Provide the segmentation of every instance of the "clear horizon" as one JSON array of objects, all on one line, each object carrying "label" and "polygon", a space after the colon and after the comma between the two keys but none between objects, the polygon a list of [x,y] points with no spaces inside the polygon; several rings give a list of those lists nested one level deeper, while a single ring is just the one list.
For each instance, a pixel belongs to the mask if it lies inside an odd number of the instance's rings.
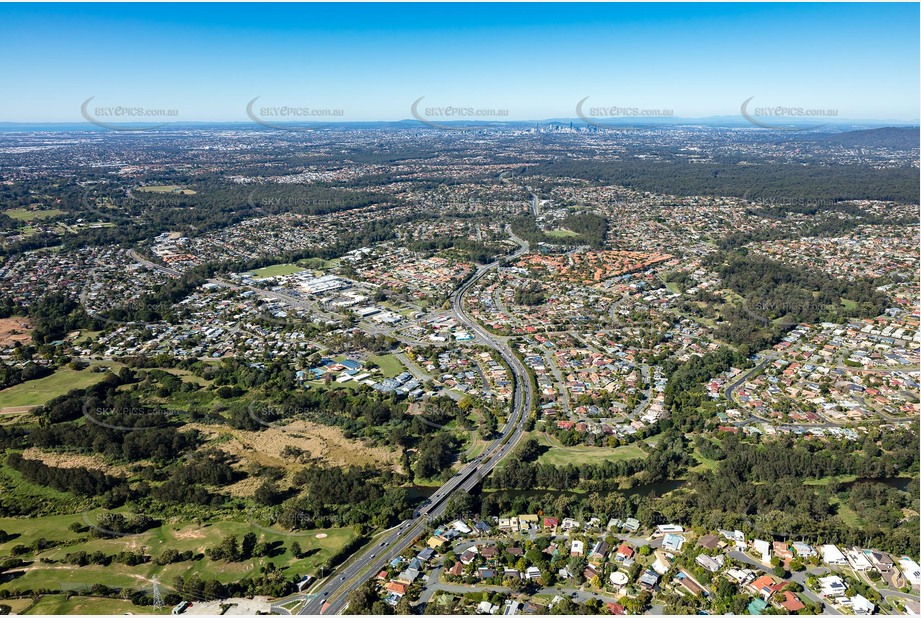
[{"label": "clear horizon", "polygon": [[741,116],[740,106],[751,98],[749,112],[771,121],[772,109],[786,110],[785,121],[804,122],[817,113],[822,124],[865,121],[917,123],[919,118],[919,5],[907,4],[618,4],[610,5],[508,4],[314,5],[188,4],[153,5],[7,4],[0,6],[0,49],[10,61],[5,76],[7,91],[18,94],[0,101],[0,123],[134,122],[246,122],[255,116],[269,125],[293,122],[382,122],[421,119],[435,124],[457,121],[535,121],[583,117],[643,122],[663,118],[704,119],[716,116]]}]

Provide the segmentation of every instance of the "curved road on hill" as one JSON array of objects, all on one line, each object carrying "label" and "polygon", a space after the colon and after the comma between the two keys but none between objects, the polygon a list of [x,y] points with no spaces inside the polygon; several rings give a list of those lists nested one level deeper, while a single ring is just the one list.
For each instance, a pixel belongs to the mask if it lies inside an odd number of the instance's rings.
[{"label": "curved road on hill", "polygon": [[[514,355],[506,342],[491,335],[465,312],[463,299],[480,279],[499,265],[497,261],[478,268],[474,274],[456,290],[451,299],[452,308],[457,320],[484,342],[497,351],[512,370],[514,393],[510,415],[498,438],[478,457],[464,466],[432,495],[428,503],[416,511],[413,518],[402,523],[374,541],[374,545],[366,548],[325,579],[315,592],[308,595],[297,613],[302,615],[337,614],[344,610],[350,593],[382,569],[395,557],[399,555],[423,533],[430,519],[437,518],[446,510],[450,497],[460,492],[469,492],[503,459],[512,452],[524,433],[524,425],[530,413],[534,394],[529,376],[521,361]],[[511,257],[518,257],[528,251],[528,243],[513,236],[520,247]],[[278,613],[289,613],[275,604],[272,609]],[[290,602],[291,596],[284,600]]]}]

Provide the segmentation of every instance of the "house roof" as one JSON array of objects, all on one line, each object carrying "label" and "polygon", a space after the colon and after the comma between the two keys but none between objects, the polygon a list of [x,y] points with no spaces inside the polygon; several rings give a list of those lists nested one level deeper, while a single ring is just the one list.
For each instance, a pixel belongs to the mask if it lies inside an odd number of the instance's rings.
[{"label": "house roof", "polygon": [[795,612],[806,607],[792,591],[784,591],[785,600],[778,605],[791,612]]},{"label": "house roof", "polygon": [[710,549],[714,549],[719,545],[720,541],[718,535],[708,534],[703,536],[698,540],[697,545],[703,547]]},{"label": "house roof", "polygon": [[387,584],[386,588],[388,591],[397,594],[404,595],[407,591],[409,587],[408,585],[400,582],[392,581]]},{"label": "house roof", "polygon": [[623,542],[618,548],[616,554],[624,556],[629,558],[633,556],[635,552],[630,546]]}]

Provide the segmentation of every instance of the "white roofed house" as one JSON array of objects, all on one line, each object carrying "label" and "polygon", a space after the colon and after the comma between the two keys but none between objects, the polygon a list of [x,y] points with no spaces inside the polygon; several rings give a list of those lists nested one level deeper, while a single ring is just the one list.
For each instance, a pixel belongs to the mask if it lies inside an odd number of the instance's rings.
[{"label": "white roofed house", "polygon": [[844,597],[846,593],[847,587],[846,583],[838,575],[830,575],[828,576],[819,578],[818,581],[820,588],[819,592],[823,597],[832,598]]},{"label": "white roofed house", "polygon": [[759,553],[762,564],[770,564],[771,560],[770,552],[771,550],[771,544],[767,541],[759,539],[755,539],[752,543],[756,553]]},{"label": "white roofed house", "polygon": [[907,556],[902,556],[899,560],[899,566],[904,576],[912,586],[921,586],[921,568],[914,560]]},{"label": "white roofed house", "polygon": [[472,532],[471,528],[464,522],[460,520],[456,520],[450,524],[454,529],[463,534],[468,534]]},{"label": "white roofed house", "polygon": [[866,571],[871,569],[872,565],[868,557],[858,548],[852,548],[847,551],[846,558],[851,567],[856,571]]},{"label": "white roofed house", "polygon": [[826,544],[821,547],[822,561],[829,565],[838,566],[848,566],[848,561],[844,554],[834,545],[830,544]]},{"label": "white roofed house", "polygon": [[871,615],[875,612],[876,606],[866,598],[859,594],[858,594],[850,598],[850,606],[855,615]]}]

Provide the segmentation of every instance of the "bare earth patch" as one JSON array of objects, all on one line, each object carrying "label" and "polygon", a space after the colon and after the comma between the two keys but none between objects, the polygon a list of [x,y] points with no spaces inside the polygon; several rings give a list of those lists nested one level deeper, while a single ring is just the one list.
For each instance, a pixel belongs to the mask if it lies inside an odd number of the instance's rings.
[{"label": "bare earth patch", "polygon": [[[199,430],[209,441],[224,435],[229,436],[214,446],[241,459],[240,467],[245,469],[246,463],[252,462],[267,466],[284,468],[292,473],[302,466],[280,454],[288,446],[299,448],[313,458],[319,459],[330,465],[345,467],[366,465],[385,466],[395,470],[399,470],[399,458],[397,452],[384,448],[367,446],[357,441],[347,439],[339,429],[305,421],[299,420],[282,427],[272,427],[262,431],[248,431],[202,424],[188,424],[186,428]],[[261,479],[247,478],[228,487],[229,494],[248,498],[262,483]]]},{"label": "bare earth patch", "polygon": [[32,326],[29,318],[19,317],[12,317],[0,319],[0,346],[11,346],[17,341],[23,343],[30,342],[32,337]]},{"label": "bare earth patch", "polygon": [[170,532],[177,540],[191,540],[205,538],[205,533],[201,528],[196,526],[183,529],[180,529]]},{"label": "bare earth patch", "polygon": [[123,466],[111,465],[106,463],[101,455],[87,455],[68,453],[61,453],[45,451],[35,447],[31,447],[23,451],[23,458],[40,461],[49,467],[66,468],[75,468],[80,467],[99,470],[113,476],[125,477],[129,474],[128,470]]}]

